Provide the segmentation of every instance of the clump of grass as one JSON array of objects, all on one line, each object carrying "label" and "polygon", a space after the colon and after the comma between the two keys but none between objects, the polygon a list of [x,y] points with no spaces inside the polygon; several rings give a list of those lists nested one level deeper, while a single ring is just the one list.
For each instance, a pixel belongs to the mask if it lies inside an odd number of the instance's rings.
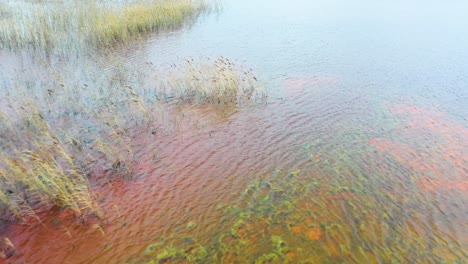
[{"label": "clump of grass", "polygon": [[93,98],[59,82],[59,88],[52,87],[48,88],[42,87],[37,88],[27,85],[15,87],[15,96],[5,97],[6,108],[0,108],[0,212],[8,216],[6,220],[14,218],[20,219],[26,216],[35,216],[33,208],[38,204],[53,205],[73,210],[78,217],[89,211],[98,216],[102,213],[94,201],[87,178],[100,170],[127,177],[133,173],[133,153],[126,130],[127,126],[140,115],[143,119],[149,116],[141,99],[130,87],[114,87],[114,97],[103,101],[103,97]]},{"label": "clump of grass", "polygon": [[168,73],[168,78],[163,84],[162,89],[168,93],[169,97],[173,96],[182,101],[187,102],[201,104],[212,104],[233,105],[242,104],[248,101],[263,100],[266,98],[266,93],[261,84],[250,69],[238,65],[226,58],[221,56],[214,59],[200,59],[198,62],[193,59],[188,59],[184,62],[178,65],[173,65]]},{"label": "clump of grass", "polygon": [[79,9],[68,6],[64,3],[39,3],[20,1],[16,1],[4,6],[3,10],[2,23],[0,23],[0,48],[15,49],[28,47],[37,48],[48,50],[52,49],[54,45],[58,45],[61,42],[71,44],[70,34],[76,31],[77,25],[73,20],[77,15]]},{"label": "clump of grass", "polygon": [[81,123],[68,127],[54,120],[49,120],[45,113],[30,106],[26,107],[20,106],[25,110],[18,115],[12,115],[0,125],[0,149],[2,153],[0,157],[0,210],[6,215],[10,215],[9,219],[21,219],[27,216],[36,216],[33,209],[38,205],[53,205],[62,208],[70,208],[78,217],[88,212],[100,217],[102,215],[99,206],[95,203],[87,177],[98,171],[106,171],[123,176],[130,176],[133,171],[133,152],[124,131],[118,131],[116,121],[108,118],[105,113],[99,113],[84,109],[80,112],[73,112],[85,122],[88,117],[88,126]]},{"label": "clump of grass", "polygon": [[203,2],[180,0],[165,1],[150,1],[139,3],[138,2],[118,9],[103,8],[94,15],[89,25],[89,33],[92,40],[96,45],[112,46],[119,42],[127,42],[131,37],[143,33],[176,28],[181,27],[184,23],[192,21],[198,15],[203,11],[207,9],[207,5]]},{"label": "clump of grass", "polygon": [[[77,216],[81,216],[85,210],[97,213],[97,208],[90,194],[88,182],[81,169],[67,150],[66,145],[50,128],[44,117],[40,112],[33,110],[21,117],[21,121],[17,124],[2,122],[2,137],[15,136],[27,137],[14,141],[2,140],[0,160],[0,204],[17,218],[22,218],[28,215],[35,215],[31,206],[40,203],[48,203],[72,209]],[[25,129],[21,132],[20,126]]]},{"label": "clump of grass", "polygon": [[36,2],[18,1],[0,5],[0,47],[10,49],[32,48],[46,51],[57,50],[63,54],[74,52],[90,45],[94,47],[106,47],[113,46],[119,43],[127,43],[133,38],[145,33],[162,30],[178,28],[195,20],[198,15],[209,9],[209,5],[202,0],[198,1],[186,0],[144,0],[120,2],[122,1],[108,1],[87,0],[81,1]]},{"label": "clump of grass", "polygon": [[155,80],[144,76],[145,72],[157,72],[154,68],[135,71],[127,69],[114,69],[98,80],[93,74],[85,83],[68,78],[61,72],[48,71],[44,74],[17,77],[14,82],[6,82],[1,90],[0,121],[0,210],[18,218],[33,215],[37,204],[55,205],[60,207],[71,208],[78,216],[89,211],[99,215],[99,209],[94,200],[88,181],[90,176],[96,184],[106,183],[113,177],[132,178],[137,158],[133,150],[136,135],[141,136],[145,132],[152,135],[158,122],[158,114],[163,106],[159,100],[175,97],[185,102],[219,104],[234,107],[249,100],[264,98],[263,88],[257,81],[251,70],[237,65],[222,56],[213,60],[207,59],[197,62],[191,59],[171,69],[170,74],[163,77],[162,85],[147,84],[143,79]]}]

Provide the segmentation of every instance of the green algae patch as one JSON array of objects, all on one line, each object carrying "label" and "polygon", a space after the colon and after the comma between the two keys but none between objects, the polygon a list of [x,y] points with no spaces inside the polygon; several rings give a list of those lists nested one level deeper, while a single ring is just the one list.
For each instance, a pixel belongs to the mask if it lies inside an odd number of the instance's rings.
[{"label": "green algae patch", "polygon": [[[338,263],[350,261],[354,263],[389,263],[396,261],[403,263],[409,259],[413,261],[421,260],[434,261],[441,263],[457,263],[461,258],[451,256],[451,262],[431,254],[433,246],[444,241],[427,240],[427,234],[419,234],[408,230],[411,219],[407,211],[398,209],[401,204],[383,207],[383,201],[391,196],[388,192],[370,183],[364,171],[360,171],[354,166],[347,165],[349,154],[343,152],[331,167],[327,169],[326,177],[316,171],[307,169],[288,172],[277,170],[248,185],[243,193],[243,200],[238,205],[218,206],[225,216],[224,221],[230,223],[208,239],[202,239],[189,228],[174,234],[162,243],[157,243],[153,254],[140,257],[134,262],[149,261],[160,263],[170,260],[176,263],[295,263],[303,261],[305,263]],[[193,222],[187,222],[185,227],[193,226]],[[418,200],[404,202],[416,204]],[[399,200],[391,200],[397,204]]]}]

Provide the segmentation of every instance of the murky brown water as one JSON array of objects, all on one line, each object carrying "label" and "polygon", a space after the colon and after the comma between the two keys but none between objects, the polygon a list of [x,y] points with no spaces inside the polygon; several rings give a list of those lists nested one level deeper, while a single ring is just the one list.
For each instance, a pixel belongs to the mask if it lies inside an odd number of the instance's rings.
[{"label": "murky brown water", "polygon": [[[17,254],[4,262],[23,263],[138,263],[158,258],[158,254],[148,253],[148,246],[160,241],[157,251],[162,252],[169,246],[187,251],[192,240],[208,251],[209,257],[190,261],[201,263],[464,263],[467,259],[468,231],[468,138],[467,115],[468,55],[465,49],[468,39],[461,34],[467,23],[461,17],[462,1],[443,4],[432,1],[408,4],[401,1],[350,4],[343,1],[277,1],[273,3],[260,1],[230,1],[222,13],[205,18],[189,29],[159,35],[145,43],[109,55],[97,54],[91,57],[32,59],[28,54],[16,55],[0,50],[2,83],[7,87],[25,73],[24,79],[35,78],[46,82],[49,72],[58,73],[69,83],[99,83],[118,70],[136,71],[147,63],[164,67],[185,57],[224,55],[244,62],[256,72],[270,90],[269,104],[240,107],[167,105],[166,123],[161,123],[161,132],[153,133],[135,127],[133,143],[138,161],[135,178],[125,179],[102,172],[112,181],[100,176],[92,182],[94,192],[106,215],[104,221],[89,220],[85,224],[73,218],[68,210],[45,210],[39,214],[44,223],[5,224],[1,231],[16,246]],[[180,254],[162,261],[185,263],[188,257]]]}]

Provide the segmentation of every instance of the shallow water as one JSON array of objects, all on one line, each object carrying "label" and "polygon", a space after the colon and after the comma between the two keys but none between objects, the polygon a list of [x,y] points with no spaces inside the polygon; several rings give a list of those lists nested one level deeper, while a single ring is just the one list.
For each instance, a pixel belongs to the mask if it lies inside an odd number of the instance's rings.
[{"label": "shallow water", "polygon": [[[98,83],[119,71],[146,71],[148,63],[164,68],[187,57],[213,57],[221,55],[252,68],[269,91],[269,103],[254,106],[234,107],[168,105],[167,121],[160,133],[136,130],[133,144],[138,161],[135,177],[107,182],[101,179],[93,181],[94,191],[106,215],[105,221],[80,223],[66,210],[42,211],[43,223],[7,224],[1,229],[18,251],[10,260],[16,263],[111,263],[140,262],[163,258],[160,254],[171,247],[179,252],[166,260],[179,263],[191,258],[192,262],[223,263],[365,263],[463,263],[467,261],[468,233],[468,180],[468,97],[468,37],[464,33],[468,25],[464,12],[468,5],[462,2],[408,1],[273,1],[255,0],[251,1],[229,1],[222,12],[204,17],[191,27],[178,31],[163,33],[112,52],[67,58],[34,56],[0,51],[0,67],[3,86],[8,86],[22,78],[47,82],[50,73],[56,73],[69,83]],[[155,77],[145,72],[145,84],[150,86]]]}]

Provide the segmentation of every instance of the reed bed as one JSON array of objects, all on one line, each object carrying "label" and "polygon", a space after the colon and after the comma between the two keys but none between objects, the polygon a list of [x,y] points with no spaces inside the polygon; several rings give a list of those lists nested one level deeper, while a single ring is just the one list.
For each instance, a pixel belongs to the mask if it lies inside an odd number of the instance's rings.
[{"label": "reed bed", "polygon": [[232,61],[221,56],[213,59],[207,58],[202,58],[198,60],[191,58],[178,65],[174,64],[168,72],[168,77],[162,84],[163,90],[180,101],[199,104],[241,105],[247,102],[256,101],[265,101],[266,95],[264,88],[250,69],[236,64]]},{"label": "reed bed", "polygon": [[63,54],[75,53],[86,47],[98,48],[114,46],[118,44],[124,44],[149,32],[179,28],[194,21],[201,13],[210,10],[210,6],[202,0],[197,1],[187,0],[154,0],[120,1],[115,0],[103,1],[92,0],[78,1],[65,0],[61,1],[17,1],[0,4],[0,47],[12,50],[27,48],[49,52],[53,50]]},{"label": "reed bed", "polygon": [[[1,148],[2,152],[0,159],[1,192],[0,197],[0,208],[7,209],[19,219],[29,215],[35,216],[31,206],[40,203],[48,203],[72,209],[76,215],[82,215],[84,210],[95,211],[96,208],[90,194],[87,180],[82,174],[80,169],[66,148],[66,144],[51,129],[40,112],[29,109],[27,113],[21,116],[17,124],[3,119],[1,130],[3,140]],[[12,140],[5,139],[10,137]]]},{"label": "reed bed", "polygon": [[124,139],[125,135],[116,134],[108,120],[101,119],[97,116],[91,116],[87,118],[96,118],[93,122],[94,131],[80,125],[61,124],[58,120],[48,120],[46,113],[32,106],[21,107],[19,115],[3,113],[4,119],[0,126],[1,141],[0,170],[0,210],[7,219],[2,220],[22,219],[28,216],[35,216],[34,209],[43,206],[57,206],[61,208],[69,208],[78,216],[82,216],[86,213],[92,213],[97,216],[101,216],[101,212],[93,197],[88,180],[88,176],[93,174],[97,167],[124,175],[129,172],[130,166],[126,162],[131,156],[131,150]]},{"label": "reed bed", "polygon": [[143,33],[178,28],[185,23],[192,21],[199,14],[208,8],[204,2],[199,2],[180,0],[174,1],[160,1],[144,3],[137,3],[115,10],[105,8],[98,11],[99,15],[94,15],[88,29],[91,41],[100,46],[112,46],[119,42],[127,42],[130,38]]},{"label": "reed bed", "polygon": [[[42,74],[27,76],[18,76],[13,83],[6,82],[1,92],[0,105],[0,211],[5,220],[35,216],[35,209],[40,205],[70,208],[78,217],[88,213],[102,216],[89,182],[90,177],[101,183],[112,180],[113,177],[134,178],[134,169],[138,159],[134,151],[134,138],[143,132],[154,137],[154,130],[159,128],[161,110],[166,105],[169,109],[175,103],[227,105],[233,107],[267,98],[265,92],[250,69],[235,64],[225,57],[212,59],[188,60],[171,68],[169,72],[151,67],[134,69],[120,68],[107,72],[105,76],[81,76],[78,80],[62,75],[63,71],[47,71]],[[151,74],[159,75],[156,82]]]},{"label": "reed bed", "polygon": [[0,195],[0,204],[1,220],[23,219],[29,216],[35,216],[34,210],[42,206],[54,206],[71,209],[77,217],[89,212],[101,218],[102,214],[95,200],[87,177],[105,177],[110,174],[126,177],[131,177],[135,160],[130,141],[130,137],[126,130],[137,122],[147,122],[147,114],[140,104],[141,99],[128,87],[106,87],[115,91],[115,96],[104,101],[104,97],[108,92],[102,87],[100,95],[80,93],[79,87],[69,87],[63,84],[51,85],[55,82],[51,80],[46,88],[39,82],[38,87],[15,86],[10,95],[3,98],[4,107],[0,107]]}]

